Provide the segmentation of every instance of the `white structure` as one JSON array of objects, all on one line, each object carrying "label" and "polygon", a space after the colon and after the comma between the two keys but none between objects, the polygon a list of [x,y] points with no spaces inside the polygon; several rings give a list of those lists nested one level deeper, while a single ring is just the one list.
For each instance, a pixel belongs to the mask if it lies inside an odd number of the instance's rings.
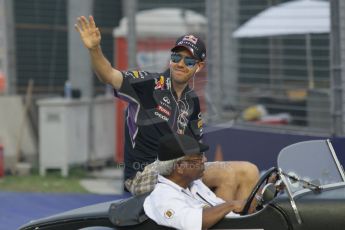
[{"label": "white structure", "polygon": [[[63,176],[68,176],[68,169],[70,165],[78,164],[83,165],[88,163],[93,164],[104,165],[106,162],[114,157],[115,145],[114,141],[115,137],[115,110],[113,96],[101,96],[94,99],[91,106],[90,100],[86,99],[71,99],[59,98],[38,100],[39,110],[39,162],[40,174],[44,176],[47,169],[61,169]],[[93,153],[90,148],[92,145]],[[92,132],[93,135],[88,135]]]},{"label": "white structure", "polygon": [[270,7],[255,16],[241,26],[233,33],[233,37],[238,38],[246,38],[263,37],[285,35],[290,35],[303,34],[306,38],[306,54],[308,77],[308,85],[309,89],[314,89],[314,81],[313,66],[311,50],[311,41],[310,34],[321,33],[330,33],[330,3],[322,0],[297,0]]},{"label": "white structure", "polygon": [[39,146],[39,160],[40,174],[45,176],[46,169],[61,169],[63,176],[68,176],[68,169],[71,164],[77,164],[86,163],[88,156],[88,125],[90,121],[89,116],[89,100],[68,100],[61,98],[55,98],[53,99],[44,99],[38,101],[39,109],[39,137],[40,141]]},{"label": "white structure", "polygon": [[234,38],[262,37],[284,35],[318,33],[329,33],[330,29],[330,6],[329,2],[320,0],[297,0],[270,7],[260,13],[249,20],[237,29],[233,34]]},{"label": "white structure", "polygon": [[[204,33],[207,25],[207,19],[202,15],[190,10],[186,10],[177,8],[157,8],[150,10],[145,10],[138,12],[136,16],[136,20],[137,34],[139,38],[150,37],[160,37],[158,38],[166,37],[170,38],[182,35],[188,33]],[[120,24],[113,32],[113,37],[125,37],[127,34],[127,18],[125,17],[121,19]]]}]

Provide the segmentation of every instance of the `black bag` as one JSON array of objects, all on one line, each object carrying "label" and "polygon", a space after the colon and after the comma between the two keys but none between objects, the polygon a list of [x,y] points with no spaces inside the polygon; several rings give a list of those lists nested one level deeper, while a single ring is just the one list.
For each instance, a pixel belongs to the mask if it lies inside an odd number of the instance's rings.
[{"label": "black bag", "polygon": [[116,226],[119,227],[136,225],[141,223],[147,220],[148,218],[145,213],[144,211],[143,204],[145,200],[145,198],[151,193],[144,193],[144,194],[128,198],[112,204],[111,205],[109,209],[109,218],[112,223]]}]

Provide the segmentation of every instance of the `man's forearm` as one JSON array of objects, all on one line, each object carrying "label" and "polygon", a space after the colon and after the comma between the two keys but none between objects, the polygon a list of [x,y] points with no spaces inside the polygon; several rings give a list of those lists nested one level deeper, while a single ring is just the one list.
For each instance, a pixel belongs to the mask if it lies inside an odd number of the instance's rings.
[{"label": "man's forearm", "polygon": [[122,81],[122,76],[121,72],[113,68],[110,63],[104,56],[103,54],[100,46],[97,46],[97,47],[93,49],[89,49],[89,51],[91,59],[92,66],[94,71],[101,82],[112,85],[115,89],[119,89],[121,87]]},{"label": "man's forearm", "polygon": [[207,229],[211,227],[224,217],[227,214],[236,208],[238,206],[231,203],[227,202],[213,207],[205,208],[203,209],[202,218],[202,229]]}]

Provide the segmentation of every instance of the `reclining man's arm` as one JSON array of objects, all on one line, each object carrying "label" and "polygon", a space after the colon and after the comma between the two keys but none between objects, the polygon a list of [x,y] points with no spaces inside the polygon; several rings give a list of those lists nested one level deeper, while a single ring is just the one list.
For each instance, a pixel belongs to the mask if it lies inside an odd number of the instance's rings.
[{"label": "reclining man's arm", "polygon": [[89,21],[83,16],[77,18],[77,24],[75,24],[75,28],[79,33],[82,41],[84,45],[89,51],[90,56],[93,68],[100,81],[112,85],[118,91],[122,85],[123,79],[122,73],[118,70],[113,68],[108,60],[104,56],[100,45],[101,39],[101,35],[99,29],[96,25],[94,20],[92,16],[89,16]]},{"label": "reclining man's arm", "polygon": [[230,212],[234,210],[236,210],[243,207],[243,202],[226,202],[216,206],[204,208],[202,214],[202,229],[207,229],[211,227],[223,218]]}]

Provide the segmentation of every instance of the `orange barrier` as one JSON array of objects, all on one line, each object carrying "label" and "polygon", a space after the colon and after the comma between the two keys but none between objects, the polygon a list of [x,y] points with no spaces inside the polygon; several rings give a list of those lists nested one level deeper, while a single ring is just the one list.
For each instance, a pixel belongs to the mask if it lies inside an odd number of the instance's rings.
[{"label": "orange barrier", "polygon": [[6,82],[5,76],[4,76],[3,72],[0,71],[0,94],[5,92]]}]

